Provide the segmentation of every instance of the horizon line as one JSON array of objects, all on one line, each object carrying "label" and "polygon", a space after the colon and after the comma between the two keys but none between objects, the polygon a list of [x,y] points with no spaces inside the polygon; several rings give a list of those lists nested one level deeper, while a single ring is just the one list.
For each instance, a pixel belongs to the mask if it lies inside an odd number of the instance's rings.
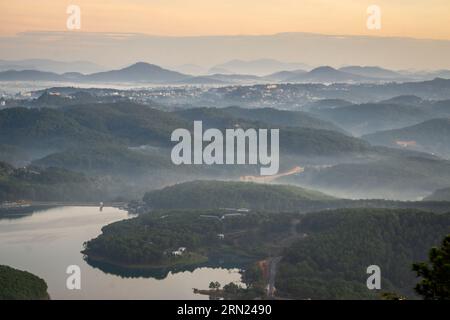
[{"label": "horizon line", "polygon": [[139,36],[143,36],[157,38],[221,38],[230,37],[228,38],[237,37],[268,37],[300,34],[316,36],[331,37],[337,38],[342,37],[365,38],[394,39],[404,39],[426,41],[438,41],[449,42],[450,39],[442,38],[423,38],[411,36],[393,35],[380,35],[358,34],[332,34],[312,32],[302,31],[285,31],[273,33],[267,33],[255,34],[251,33],[245,34],[218,34],[180,35],[162,35],[137,32],[122,32],[106,31],[102,32],[94,31],[95,32],[72,30],[74,31],[60,30],[31,30],[29,31],[23,31],[12,34],[6,34],[0,35],[0,38],[5,37],[14,37],[30,35],[49,34],[72,35],[106,35]]}]

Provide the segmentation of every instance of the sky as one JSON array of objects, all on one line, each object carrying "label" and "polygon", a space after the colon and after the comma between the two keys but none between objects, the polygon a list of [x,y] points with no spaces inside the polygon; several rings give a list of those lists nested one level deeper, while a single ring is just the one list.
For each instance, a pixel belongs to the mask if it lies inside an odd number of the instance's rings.
[{"label": "sky", "polygon": [[[0,59],[11,60],[39,58],[66,61],[84,60],[96,63],[106,68],[119,68],[139,61],[143,61],[169,67],[192,64],[206,68],[235,59],[250,60],[271,58],[285,62],[298,62],[311,66],[328,65],[336,67],[352,64],[382,66],[395,69],[450,69],[450,0],[107,0],[0,0]],[[68,30],[67,25],[69,5],[79,5],[81,22],[80,30]],[[366,24],[370,16],[367,11],[370,5],[377,5],[381,12],[379,29],[369,29]]]},{"label": "sky", "polygon": [[[15,0],[0,2],[0,36],[12,36],[18,33],[33,31],[66,31],[66,7],[71,4],[79,5],[81,12],[81,32],[110,32],[139,33],[166,36],[238,35],[246,34],[259,35],[286,32],[300,32],[347,35],[393,36],[433,39],[443,39],[450,40],[450,0],[219,0],[56,0]],[[366,11],[369,5],[378,5],[381,10],[381,30],[369,30],[366,25],[368,15]]]}]

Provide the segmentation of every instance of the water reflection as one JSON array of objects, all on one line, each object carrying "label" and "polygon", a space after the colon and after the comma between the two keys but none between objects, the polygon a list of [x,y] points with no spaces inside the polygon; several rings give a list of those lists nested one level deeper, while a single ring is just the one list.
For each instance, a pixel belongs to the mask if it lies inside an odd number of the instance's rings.
[{"label": "water reflection", "polygon": [[[0,264],[9,265],[16,268],[29,271],[45,279],[49,287],[49,293],[52,299],[208,299],[207,296],[193,294],[193,288],[207,289],[210,281],[218,281],[222,284],[233,282],[240,283],[240,276],[239,269],[230,267],[239,265],[235,263],[227,264],[213,259],[210,263],[189,268],[167,270],[127,270],[103,264],[94,263],[85,261],[81,252],[83,243],[99,235],[104,225],[131,217],[124,211],[120,209],[105,207],[101,213],[98,207],[58,207],[13,217],[9,216],[0,216]],[[82,284],[81,290],[67,290],[65,284],[68,276],[65,272],[67,267],[74,264],[81,266]]]}]

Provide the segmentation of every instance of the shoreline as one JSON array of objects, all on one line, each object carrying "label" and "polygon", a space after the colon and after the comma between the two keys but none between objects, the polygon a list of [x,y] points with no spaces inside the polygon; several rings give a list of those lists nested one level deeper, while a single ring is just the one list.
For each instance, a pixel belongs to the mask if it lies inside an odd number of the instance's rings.
[{"label": "shoreline", "polygon": [[106,257],[98,255],[87,254],[85,251],[81,251],[84,260],[89,263],[89,262],[107,264],[108,266],[115,267],[132,271],[137,271],[141,270],[150,271],[156,271],[174,268],[191,267],[199,266],[208,262],[209,258],[205,256],[197,255],[200,259],[192,263],[182,263],[184,262],[169,264],[162,264],[158,265],[150,264],[129,264],[121,262],[115,261]]}]

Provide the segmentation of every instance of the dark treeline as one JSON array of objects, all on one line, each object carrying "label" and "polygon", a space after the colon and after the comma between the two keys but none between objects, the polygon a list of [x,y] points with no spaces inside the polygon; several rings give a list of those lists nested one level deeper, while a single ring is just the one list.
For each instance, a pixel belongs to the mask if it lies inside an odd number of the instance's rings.
[{"label": "dark treeline", "polygon": [[47,285],[44,280],[28,272],[17,270],[7,266],[0,265],[0,300],[42,300],[49,299],[49,296],[47,292]]},{"label": "dark treeline", "polygon": [[[330,210],[306,214],[288,213],[253,212],[226,216],[231,211],[223,210],[192,211],[180,210],[160,210],[141,215],[137,218],[115,223],[103,228],[101,236],[86,243],[85,253],[90,260],[105,262],[125,268],[175,268],[181,265],[189,266],[215,261],[234,263],[245,261],[249,269],[257,261],[276,256],[282,256],[276,276],[277,296],[284,298],[309,299],[379,299],[383,292],[390,292],[416,299],[413,289],[417,281],[412,269],[413,263],[425,260],[430,247],[437,245],[450,230],[450,213],[440,214],[409,209],[385,209],[367,208]],[[367,275],[366,270],[369,265],[377,265],[381,268],[382,290],[369,291],[366,286]],[[181,247],[188,248],[182,256],[174,256],[171,252]]]},{"label": "dark treeline", "polygon": [[366,280],[369,275],[365,272],[368,266],[377,265],[381,268],[382,292],[394,292],[411,298],[415,297],[413,289],[418,280],[412,269],[413,262],[425,260],[430,248],[440,244],[441,240],[450,232],[450,214],[427,213],[414,210],[366,209],[342,209],[336,211],[313,213],[305,215],[298,226],[298,231],[305,234],[305,238],[296,242],[285,250],[277,278],[277,287],[280,295],[298,299],[343,299],[380,298],[380,290],[371,291],[366,288]]},{"label": "dark treeline", "polygon": [[[136,218],[114,223],[103,228],[100,236],[86,243],[84,252],[88,259],[108,262],[119,266],[142,267],[174,267],[178,265],[193,265],[205,262],[209,259],[229,260],[230,263],[264,258],[273,244],[289,235],[293,214],[287,214],[282,217],[276,217],[269,213],[248,213],[235,215],[225,210],[194,211],[182,210],[164,210],[140,215]],[[188,248],[182,256],[175,256],[171,253],[181,247]]]},{"label": "dark treeline", "polygon": [[264,210],[274,212],[287,212],[291,211],[308,212],[344,208],[413,208],[438,212],[450,212],[450,202],[436,201],[397,201],[370,199],[364,200],[335,199],[319,192],[289,185],[259,184],[243,182],[209,181],[194,181],[179,184],[146,193],[144,199],[149,209],[181,209],[185,208],[194,209],[239,208],[245,208],[257,210]]}]

